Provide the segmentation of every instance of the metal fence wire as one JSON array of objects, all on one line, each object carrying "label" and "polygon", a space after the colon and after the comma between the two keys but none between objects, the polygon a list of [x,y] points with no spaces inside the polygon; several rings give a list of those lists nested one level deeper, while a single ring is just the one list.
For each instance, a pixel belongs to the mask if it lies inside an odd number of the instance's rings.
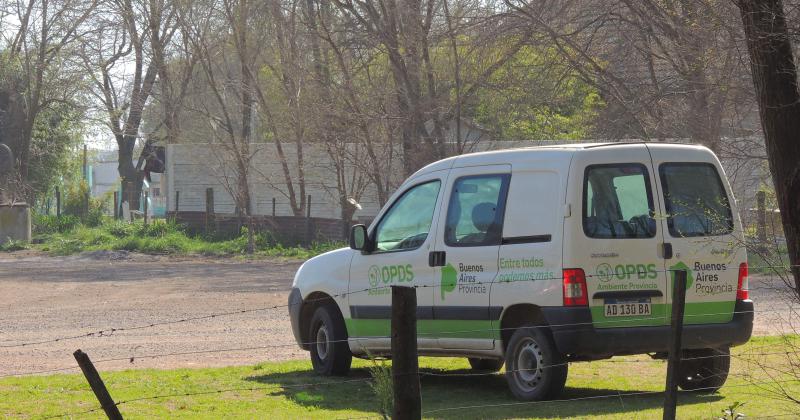
[{"label": "metal fence wire", "polygon": [[[212,319],[234,317],[251,313],[290,308],[294,303],[235,310],[127,326],[117,326],[83,333],[33,341],[2,344],[0,348],[8,349],[39,346],[73,340],[107,338],[123,332],[142,330]],[[309,388],[370,382],[371,377],[345,380],[321,381],[302,384],[278,384],[266,386],[240,387],[152,395],[113,402],[116,407],[136,402],[161,399],[234,392],[272,391],[287,388]],[[662,391],[638,391],[634,392],[620,392],[603,395],[552,400],[527,402],[523,401],[437,408],[421,412],[426,416],[436,415],[440,413],[469,410],[542,404],[568,404],[572,402],[638,396],[653,396],[665,393]],[[255,346],[229,347],[215,349],[143,354],[99,359],[92,364],[99,365],[115,362],[126,361],[132,364],[140,360],[192,355],[266,350],[297,346],[296,341]],[[720,351],[716,354],[690,357],[680,357],[680,361],[725,357],[751,362],[754,358],[772,356],[791,356],[800,353],[800,346],[796,349],[784,351],[752,351],[735,354]],[[419,377],[481,377],[500,376],[526,369],[497,372],[457,372],[433,371],[429,369],[418,372]],[[797,383],[800,378],[794,371],[787,371],[766,364],[765,369],[771,369],[778,374],[794,374],[794,379],[789,380],[772,378],[766,381],[727,385],[726,388],[750,386],[779,386],[786,383]],[[0,374],[0,378],[72,371],[81,368],[76,364],[52,369]],[[545,328],[634,322],[638,319],[628,320],[614,320],[534,326],[529,328]],[[789,311],[796,316],[800,307],[791,305],[777,307],[773,305],[768,308],[749,311],[741,311],[736,313],[777,313]],[[653,363],[664,364],[665,360],[653,359],[606,359],[592,362],[614,364]],[[329,298],[340,299],[353,295],[392,287],[386,285],[344,291],[334,294]],[[497,333],[505,328],[487,328],[439,332],[435,334],[452,335],[481,332]],[[63,413],[45,418],[73,417],[105,410],[102,405],[89,410]],[[485,285],[505,284],[528,281],[561,280],[560,275],[545,279],[525,279],[505,281],[478,282]],[[379,338],[389,339],[391,336],[371,336],[360,338],[349,338],[332,342],[367,340]],[[750,269],[789,270],[792,266],[759,266]],[[418,289],[437,288],[442,284],[418,284],[411,287]],[[567,362],[538,367],[545,369],[576,363]],[[797,412],[763,417],[772,418],[794,416]],[[714,314],[701,313],[684,316],[706,316]],[[750,374],[729,374],[750,378]],[[303,344],[316,345],[316,340]],[[599,275],[586,274],[587,279]],[[674,272],[679,270],[664,270],[660,272]]]}]

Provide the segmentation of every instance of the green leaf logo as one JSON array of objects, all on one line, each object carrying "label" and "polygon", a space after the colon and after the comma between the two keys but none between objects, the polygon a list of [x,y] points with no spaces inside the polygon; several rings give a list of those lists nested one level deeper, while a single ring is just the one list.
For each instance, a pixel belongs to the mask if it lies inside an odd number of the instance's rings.
[{"label": "green leaf logo", "polygon": [[689,290],[692,285],[694,280],[692,271],[686,264],[680,261],[669,268],[670,272],[670,278],[671,280],[670,285],[671,289],[669,290],[674,290],[675,270],[687,270],[687,280],[686,289]]},{"label": "green leaf logo", "polygon": [[451,292],[455,289],[457,282],[457,272],[455,268],[448,262],[441,270],[441,282],[440,286],[441,294],[441,299],[444,300],[446,292]]}]

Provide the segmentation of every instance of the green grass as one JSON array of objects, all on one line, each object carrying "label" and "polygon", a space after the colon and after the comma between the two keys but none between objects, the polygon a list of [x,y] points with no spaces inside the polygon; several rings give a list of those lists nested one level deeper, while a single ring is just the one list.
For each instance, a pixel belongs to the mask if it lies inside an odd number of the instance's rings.
[{"label": "green grass", "polygon": [[[41,216],[36,218],[34,242],[23,246],[56,255],[69,255],[87,251],[112,250],[123,250],[148,254],[169,255],[245,256],[248,243],[247,235],[243,234],[234,238],[219,238],[208,236],[187,234],[182,226],[156,219],[146,226],[142,222],[130,223],[118,221],[106,220],[96,226],[89,226],[82,224],[75,218],[67,218],[57,219],[52,216]],[[339,243],[316,243],[308,248],[282,245],[268,235],[259,233],[256,237],[256,250],[253,256],[276,256],[306,259],[327,251],[343,246]],[[0,251],[11,251],[24,248],[17,243],[13,249],[0,248]]]},{"label": "green grass", "polygon": [[[378,417],[379,403],[370,385],[369,361],[356,360],[348,378],[323,378],[313,374],[308,361],[263,363],[255,366],[206,369],[154,370],[150,369],[104,372],[102,365],[97,366],[114,400],[124,401],[161,395],[205,393],[197,395],[146,399],[120,404],[121,413],[127,418],[335,418],[371,416]],[[562,399],[583,399],[566,402],[519,403],[509,395],[503,376],[421,376],[423,412],[456,407],[495,405],[436,412],[423,416],[429,418],[593,418],[604,419],[661,418],[661,412],[666,363],[653,362],[645,356],[614,358],[619,362],[573,363]],[[746,404],[737,410],[752,418],[800,413],[800,407],[775,398],[768,390],[772,386],[751,384],[767,380],[767,374],[755,365],[757,360],[767,364],[773,373],[789,364],[785,355],[754,357],[745,354],[784,351],[790,349],[785,340],[800,344],[800,337],[756,337],[749,344],[735,349],[731,378],[718,394],[708,395],[681,393],[679,397],[678,419],[708,419],[720,417],[723,410],[739,401]],[[84,411],[96,408],[98,404],[82,376],[75,374],[0,379],[0,416],[45,416]],[[462,358],[420,358],[421,371],[429,373],[467,373],[468,363]],[[781,383],[789,393],[800,396],[800,383]],[[76,417],[102,418],[102,411]],[[779,380],[789,379],[784,373],[773,377]],[[320,384],[312,387],[298,386],[310,383]],[[641,392],[657,392],[653,394],[633,395]]]}]

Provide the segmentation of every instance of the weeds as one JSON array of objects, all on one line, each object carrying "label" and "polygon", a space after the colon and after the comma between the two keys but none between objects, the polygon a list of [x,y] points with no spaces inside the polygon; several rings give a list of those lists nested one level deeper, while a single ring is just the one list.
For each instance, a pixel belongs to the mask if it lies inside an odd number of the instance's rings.
[{"label": "weeds", "polygon": [[[34,220],[35,243],[34,248],[55,255],[70,255],[86,251],[109,250],[122,250],[149,254],[166,255],[246,256],[247,246],[247,232],[243,230],[239,236],[232,238],[224,238],[188,234],[184,227],[171,221],[156,220],[146,225],[141,222],[130,223],[106,218],[95,226],[88,226],[75,216],[63,215],[59,218],[52,216],[36,216]],[[340,243],[316,243],[308,248],[281,245],[269,232],[258,232],[256,236],[256,256],[286,257],[306,259],[342,246]],[[2,246],[1,251],[11,251],[9,244]],[[13,244],[16,248],[23,245]]]},{"label": "weeds", "polygon": [[373,379],[370,386],[376,397],[379,405],[379,411],[382,417],[387,420],[391,417],[393,410],[393,382],[391,369],[383,359],[379,360],[368,353],[367,356],[371,363],[367,367]]},{"label": "weeds", "polygon": [[11,239],[0,245],[0,252],[12,252],[17,251],[24,250],[28,248],[28,244],[23,241]]},{"label": "weeds", "polygon": [[746,418],[745,414],[738,412],[738,409],[742,407],[745,403],[740,402],[736,401],[727,408],[723,410],[723,416],[717,420],[740,420]]}]

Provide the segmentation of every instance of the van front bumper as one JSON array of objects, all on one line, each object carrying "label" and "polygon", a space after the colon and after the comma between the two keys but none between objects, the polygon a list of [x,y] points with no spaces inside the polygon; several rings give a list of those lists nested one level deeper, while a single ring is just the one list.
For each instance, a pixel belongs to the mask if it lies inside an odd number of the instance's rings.
[{"label": "van front bumper", "polygon": [[305,350],[308,350],[308,345],[304,343],[304,338],[301,332],[301,312],[303,304],[303,301],[301,293],[299,289],[295,287],[291,291],[288,300],[288,307],[291,326],[294,337],[300,347]]},{"label": "van front bumper", "polygon": [[[591,314],[588,307],[575,308],[553,307],[542,308],[545,317],[551,328],[555,343],[559,351],[574,358],[601,358],[619,355],[668,352],[671,329],[670,325],[598,329],[593,327]],[[736,301],[733,317],[730,322],[717,324],[695,324],[683,326],[682,341],[682,349],[715,348],[745,344],[752,336],[753,320],[753,302],[750,300]]]}]

